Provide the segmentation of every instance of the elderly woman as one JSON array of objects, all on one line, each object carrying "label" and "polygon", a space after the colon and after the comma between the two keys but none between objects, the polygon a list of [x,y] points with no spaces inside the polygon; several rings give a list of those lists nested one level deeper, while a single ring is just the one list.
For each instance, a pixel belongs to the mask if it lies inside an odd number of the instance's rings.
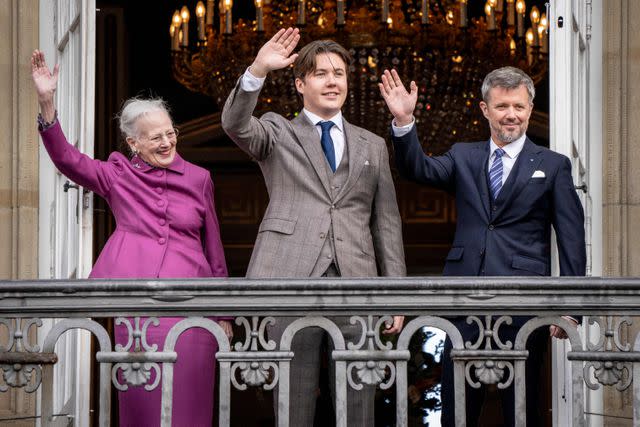
[{"label": "elderly woman", "polygon": [[[182,159],[176,151],[177,134],[164,102],[159,99],[131,99],[126,102],[119,116],[120,128],[131,151],[131,158],[114,151],[106,161],[95,160],[81,153],[67,141],[59,124],[54,105],[54,98],[58,77],[58,66],[51,72],[45,62],[43,53],[36,50],[32,56],[32,75],[41,111],[38,121],[40,133],[45,147],[57,169],[70,179],[106,199],[114,214],[117,226],[98,258],[91,273],[90,278],[172,278],[228,276],[214,205],[214,191],[209,172]],[[173,426],[211,426],[214,402],[216,340],[203,329],[191,329],[182,334],[176,348],[178,356],[174,372]],[[119,394],[120,426],[159,426],[161,412],[161,387],[149,392],[139,385]],[[181,318],[161,318],[159,326],[147,329],[147,342],[161,349],[168,331]],[[119,324],[116,328],[116,342],[125,345],[128,340],[127,328]],[[218,321],[230,337],[232,325],[226,320]]]}]

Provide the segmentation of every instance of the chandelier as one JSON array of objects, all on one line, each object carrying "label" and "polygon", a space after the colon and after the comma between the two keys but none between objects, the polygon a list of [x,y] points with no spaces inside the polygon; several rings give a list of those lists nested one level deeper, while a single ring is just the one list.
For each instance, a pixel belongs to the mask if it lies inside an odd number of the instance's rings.
[{"label": "chandelier", "polygon": [[[280,28],[294,26],[300,27],[301,39],[299,47],[312,40],[330,38],[345,46],[354,58],[349,77],[349,93],[343,112],[348,121],[380,135],[387,135],[391,117],[379,93],[378,84],[383,70],[395,68],[406,83],[414,79],[420,90],[415,116],[419,135],[429,142],[428,150],[436,154],[446,151],[455,141],[476,139],[486,136],[486,125],[478,106],[481,83],[487,73],[500,66],[511,65],[522,68],[537,84],[547,72],[548,50],[548,20],[535,5],[527,10],[525,0],[489,0],[484,3],[472,0],[246,0],[246,8],[256,9],[252,20],[232,20],[232,0],[220,0],[217,6],[213,0],[196,4],[194,20],[186,6],[173,14],[170,28],[173,77],[189,90],[211,96],[220,107],[241,75],[251,63],[260,47]],[[274,111],[291,118],[300,110],[301,104],[295,88],[292,70],[286,69],[270,73],[260,94],[256,113]],[[191,29],[196,41],[190,39],[189,27],[195,24]]]}]

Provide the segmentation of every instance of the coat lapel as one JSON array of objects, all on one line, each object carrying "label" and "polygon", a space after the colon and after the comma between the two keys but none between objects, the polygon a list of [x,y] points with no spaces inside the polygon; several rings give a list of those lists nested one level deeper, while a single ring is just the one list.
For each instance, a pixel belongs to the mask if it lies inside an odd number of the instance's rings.
[{"label": "coat lapel", "polygon": [[327,194],[331,195],[329,181],[327,174],[327,167],[324,165],[327,161],[321,146],[320,137],[314,125],[308,119],[304,113],[300,113],[297,117],[292,120],[292,129],[300,145],[305,152]]},{"label": "coat lapel", "polygon": [[515,165],[497,198],[499,207],[495,214],[495,218],[499,217],[506,207],[510,205],[513,201],[522,191],[529,181],[533,173],[539,165],[541,161],[539,154],[542,150],[527,138],[522,150],[518,156]]},{"label": "coat lapel", "polygon": [[471,150],[472,157],[479,156],[482,162],[478,162],[473,159],[469,159],[471,165],[478,168],[474,172],[475,178],[484,212],[487,218],[489,217],[489,208],[490,198],[487,180],[488,182],[487,173],[487,168],[490,150],[489,149],[489,142],[477,145],[475,150]]},{"label": "coat lapel", "polygon": [[348,193],[353,186],[357,181],[362,171],[365,164],[367,149],[367,142],[361,130],[349,123],[343,118],[343,123],[345,135],[345,144],[348,144],[349,172],[347,181],[335,199],[336,202],[341,199],[344,195]]}]

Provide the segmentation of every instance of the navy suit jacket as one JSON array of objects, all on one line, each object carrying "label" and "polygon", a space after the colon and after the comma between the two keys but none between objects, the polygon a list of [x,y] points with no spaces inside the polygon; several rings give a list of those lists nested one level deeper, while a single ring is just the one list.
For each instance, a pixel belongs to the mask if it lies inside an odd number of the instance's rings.
[{"label": "navy suit jacket", "polygon": [[[409,179],[443,189],[455,195],[457,212],[457,227],[452,247],[447,257],[444,276],[515,276],[550,275],[551,225],[555,231],[559,255],[560,275],[580,276],[585,274],[586,260],[583,209],[576,192],[571,174],[571,163],[566,156],[536,145],[527,139],[517,160],[496,200],[490,201],[487,173],[489,154],[489,142],[457,143],[444,155],[431,157],[424,155],[414,126],[408,135],[393,138],[397,166],[401,175]],[[542,171],[545,177],[532,177],[535,171]]]}]

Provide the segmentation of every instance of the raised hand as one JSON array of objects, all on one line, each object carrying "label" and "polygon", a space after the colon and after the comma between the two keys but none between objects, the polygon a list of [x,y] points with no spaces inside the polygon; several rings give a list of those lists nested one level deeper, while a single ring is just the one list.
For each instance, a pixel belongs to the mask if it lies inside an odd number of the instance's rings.
[{"label": "raised hand", "polygon": [[288,66],[294,62],[298,55],[292,53],[300,39],[299,29],[295,28],[289,28],[285,29],[281,29],[268,41],[262,46],[250,68],[250,72],[255,76],[261,78],[266,76],[268,72],[284,68]]},{"label": "raised hand", "polygon": [[382,82],[379,85],[380,92],[395,120],[396,126],[404,126],[413,122],[413,112],[415,109],[418,93],[417,86],[413,80],[410,84],[410,92],[407,92],[396,70],[385,70],[381,78]]},{"label": "raised hand", "polygon": [[40,102],[47,101],[53,101],[53,97],[57,87],[58,76],[59,72],[59,66],[56,64],[52,73],[46,64],[43,52],[35,50],[32,55],[31,60],[32,76],[38,97]]}]

